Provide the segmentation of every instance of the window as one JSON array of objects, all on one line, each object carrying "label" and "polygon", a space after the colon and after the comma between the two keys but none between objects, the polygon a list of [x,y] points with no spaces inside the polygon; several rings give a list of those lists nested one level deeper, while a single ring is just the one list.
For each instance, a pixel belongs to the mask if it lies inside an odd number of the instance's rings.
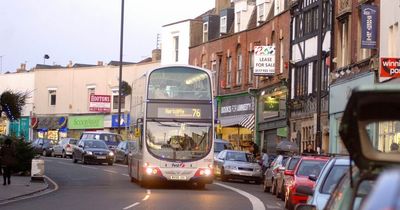
[{"label": "window", "polygon": [[220,19],[220,33],[227,33],[227,18],[226,16],[222,16]]},{"label": "window", "polygon": [[240,24],[241,20],[240,15],[241,17],[241,13],[239,12],[237,12],[236,15],[236,22],[237,28],[236,32],[237,32],[241,31]]},{"label": "window", "polygon": [[253,82],[253,78],[254,62],[254,53],[253,51],[249,53],[249,67],[248,78],[248,82],[251,83]]},{"label": "window", "polygon": [[48,90],[49,98],[49,105],[51,106],[55,106],[56,104],[56,89],[50,89]]},{"label": "window", "polygon": [[88,103],[88,108],[90,105],[90,96],[95,94],[95,86],[87,86],[87,95],[88,101],[87,99]]},{"label": "window", "polygon": [[[113,103],[113,107],[114,111],[115,109],[119,109],[118,108],[119,99],[118,101],[119,96],[119,92],[118,89],[114,89],[113,91],[112,89]],[[126,97],[122,96],[121,101],[121,109],[125,109],[125,98]]]},{"label": "window", "polygon": [[349,65],[349,56],[350,58],[349,51],[349,41],[348,43],[349,37],[349,19],[346,19],[339,23],[339,35],[340,33],[339,40],[339,59],[340,57],[339,67],[342,67],[347,65],[348,63]]},{"label": "window", "polygon": [[278,41],[280,42],[280,57],[279,61],[280,65],[280,73],[283,73],[284,65],[284,61],[283,57],[284,53],[284,49],[283,40]]},{"label": "window", "polygon": [[319,18],[318,13],[318,6],[316,7],[314,7],[304,12],[304,35],[312,34],[318,31],[318,19]]},{"label": "window", "polygon": [[305,65],[297,67],[296,66],[295,72],[295,76],[294,80],[295,84],[295,97],[303,96],[308,94],[308,68],[309,64],[305,64]]},{"label": "window", "polygon": [[179,36],[175,36],[173,37],[174,41],[174,48],[175,58],[175,62],[178,62],[179,58]]},{"label": "window", "polygon": [[207,42],[208,40],[208,22],[204,22],[206,23],[203,23],[203,42]]},{"label": "window", "polygon": [[258,23],[256,24],[260,24],[261,21],[265,21],[264,16],[264,12],[265,14],[264,9],[264,3],[263,3],[259,5],[258,6]]},{"label": "window", "polygon": [[242,81],[242,55],[240,47],[239,46],[237,53],[237,64],[236,85],[240,85]]},{"label": "window", "polygon": [[226,86],[229,87],[231,86],[231,78],[232,74],[231,76],[232,70],[232,59],[233,58],[229,57],[227,59],[227,75]]},{"label": "window", "polygon": [[387,50],[388,48],[388,56],[393,57],[395,57],[397,54],[397,46],[398,42],[397,38],[398,34],[398,22],[397,22],[394,24],[389,26],[388,43]]}]

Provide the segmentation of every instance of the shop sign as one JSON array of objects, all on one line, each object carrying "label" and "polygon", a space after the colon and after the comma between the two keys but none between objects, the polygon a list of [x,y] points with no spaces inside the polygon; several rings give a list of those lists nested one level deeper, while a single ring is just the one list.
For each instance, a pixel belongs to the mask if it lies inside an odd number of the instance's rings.
[{"label": "shop sign", "polygon": [[400,77],[400,58],[381,58],[380,67],[380,75],[381,79],[382,77],[391,78]]},{"label": "shop sign", "polygon": [[361,48],[365,48],[370,49],[376,48],[377,30],[377,6],[373,5],[363,4],[361,6]]},{"label": "shop sign", "polygon": [[[130,115],[128,114],[124,114],[122,115],[121,116],[120,127],[125,127],[130,125]],[[118,114],[114,114],[113,116],[112,114],[112,122],[111,126],[114,128],[117,128],[118,126]]]},{"label": "shop sign", "polygon": [[96,112],[110,112],[111,110],[111,96],[109,95],[97,95],[92,94],[90,97],[89,111]]},{"label": "shop sign", "polygon": [[88,116],[69,116],[68,124],[68,128],[71,129],[103,129],[104,127],[104,116],[102,115],[90,115]]},{"label": "shop sign", "polygon": [[254,104],[252,98],[249,96],[242,96],[240,97],[222,99],[221,104],[220,115],[221,117],[228,116],[233,116],[245,114],[250,114],[254,113]]},{"label": "shop sign", "polygon": [[254,49],[254,74],[257,75],[274,75],[275,73],[275,47],[276,46],[273,45],[269,46],[255,46]]}]

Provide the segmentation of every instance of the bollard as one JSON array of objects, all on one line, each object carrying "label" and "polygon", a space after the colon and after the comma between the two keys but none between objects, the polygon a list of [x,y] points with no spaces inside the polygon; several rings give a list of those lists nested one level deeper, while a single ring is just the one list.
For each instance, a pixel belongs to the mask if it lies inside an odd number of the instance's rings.
[{"label": "bollard", "polygon": [[44,161],[43,159],[35,158],[33,160],[32,158],[31,173],[31,181],[44,181]]}]

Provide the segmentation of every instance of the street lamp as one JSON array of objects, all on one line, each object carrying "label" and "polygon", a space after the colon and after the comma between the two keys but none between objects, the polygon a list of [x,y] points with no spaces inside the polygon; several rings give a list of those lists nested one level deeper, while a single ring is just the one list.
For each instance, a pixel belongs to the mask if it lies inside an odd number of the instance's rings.
[{"label": "street lamp", "polygon": [[124,16],[124,0],[122,0],[121,5],[121,22],[120,41],[120,53],[119,72],[119,89],[118,94],[119,92],[118,103],[118,128],[117,130],[119,135],[121,133],[120,129],[121,119],[121,109],[122,87],[122,71],[123,53],[123,34]]}]

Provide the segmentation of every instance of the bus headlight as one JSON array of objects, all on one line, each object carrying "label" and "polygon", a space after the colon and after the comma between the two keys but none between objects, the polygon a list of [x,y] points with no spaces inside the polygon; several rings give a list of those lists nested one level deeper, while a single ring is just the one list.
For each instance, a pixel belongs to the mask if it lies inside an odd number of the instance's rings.
[{"label": "bus headlight", "polygon": [[153,171],[153,168],[147,167],[146,170],[146,174],[151,175],[152,175]]},{"label": "bus headlight", "polygon": [[114,154],[111,150],[109,153],[109,156],[114,156]]}]

